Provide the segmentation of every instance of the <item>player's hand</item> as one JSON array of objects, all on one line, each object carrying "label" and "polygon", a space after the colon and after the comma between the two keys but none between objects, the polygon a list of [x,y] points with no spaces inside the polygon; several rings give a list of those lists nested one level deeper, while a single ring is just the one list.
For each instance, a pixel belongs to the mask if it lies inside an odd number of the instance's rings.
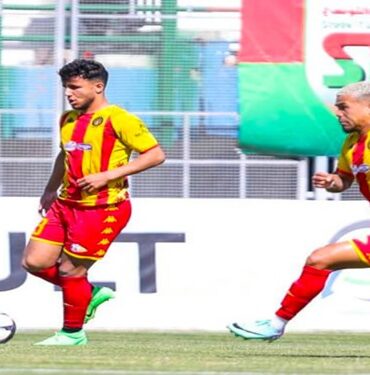
[{"label": "player's hand", "polygon": [[42,217],[45,217],[47,212],[54,201],[56,200],[57,196],[57,192],[55,191],[45,191],[41,197],[40,200],[38,212]]},{"label": "player's hand", "polygon": [[313,175],[312,180],[313,186],[317,188],[332,188],[335,186],[336,182],[336,176],[337,175],[324,172],[318,172]]},{"label": "player's hand", "polygon": [[85,176],[84,177],[77,180],[77,183],[81,190],[86,191],[90,193],[92,193],[107,185],[110,180],[113,179],[111,174],[110,172],[112,171],[105,171],[107,172],[102,172]]}]

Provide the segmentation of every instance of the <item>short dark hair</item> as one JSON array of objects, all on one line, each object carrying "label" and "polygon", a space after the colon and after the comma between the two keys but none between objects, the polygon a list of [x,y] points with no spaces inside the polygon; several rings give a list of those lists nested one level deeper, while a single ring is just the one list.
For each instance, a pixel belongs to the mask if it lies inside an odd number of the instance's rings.
[{"label": "short dark hair", "polygon": [[63,66],[58,72],[60,76],[63,83],[64,83],[69,79],[73,77],[79,76],[85,79],[90,80],[101,80],[104,84],[106,86],[108,79],[108,73],[103,64],[93,60],[80,59],[76,59],[71,62]]}]

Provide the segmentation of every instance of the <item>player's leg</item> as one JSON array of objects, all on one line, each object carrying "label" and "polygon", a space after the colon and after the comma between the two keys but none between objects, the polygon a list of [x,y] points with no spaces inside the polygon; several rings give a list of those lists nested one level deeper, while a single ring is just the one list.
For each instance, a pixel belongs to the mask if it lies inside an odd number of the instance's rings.
[{"label": "player's leg", "polygon": [[60,257],[64,239],[64,228],[60,221],[60,217],[59,213],[60,209],[60,205],[56,200],[48,211],[46,217],[43,217],[31,235],[31,237],[23,252],[22,265],[28,272],[32,274],[56,285],[60,285],[58,269],[58,261]]},{"label": "player's leg", "polygon": [[81,259],[75,258],[63,253],[61,257],[59,268],[60,278],[60,285],[62,290],[63,300],[63,328],[53,336],[36,344],[37,345],[83,345],[87,343],[87,338],[83,328],[84,320],[87,308],[90,302],[92,294],[92,286],[87,279],[87,270],[94,264],[95,260]]},{"label": "player's leg", "polygon": [[56,335],[38,344],[41,345],[82,345],[87,343],[86,335],[82,328],[87,313],[93,317],[98,306],[112,297],[113,291],[107,288],[97,288],[92,299],[93,288],[87,279],[88,269],[93,265],[95,261],[103,258],[112,242],[128,222],[131,212],[130,201],[125,201],[119,204],[88,209],[74,209],[69,221],[68,233],[59,267],[64,306],[64,322],[63,329],[56,333]]},{"label": "player's leg", "polygon": [[[85,218],[80,217],[74,208],[67,205],[60,201],[56,201],[47,213],[45,225],[41,224],[34,232],[31,238],[36,240],[49,241],[58,237],[54,233],[59,233],[60,240],[63,244],[62,250],[59,254],[56,267],[57,267],[58,285],[62,288],[64,312],[64,321],[63,328],[52,337],[36,344],[38,345],[85,345],[87,341],[85,333],[82,329],[85,313],[91,298],[92,285],[87,280],[87,270],[94,262],[94,260],[74,258],[65,253],[66,246],[71,248],[72,244],[69,240],[71,236],[79,231],[78,223]],[[86,230],[81,234],[88,237],[90,231]]]},{"label": "player's leg", "polygon": [[359,256],[352,240],[339,243],[331,244],[316,250],[307,258],[306,263],[299,278],[292,284],[288,292],[284,298],[279,309],[275,314],[283,320],[290,320],[296,315],[315,297],[322,291],[329,276],[332,271],[349,268],[364,268],[369,266]]},{"label": "player's leg", "polygon": [[228,326],[229,330],[237,336],[247,339],[252,339],[273,340],[278,338],[283,335],[286,324],[293,318],[322,291],[329,276],[332,271],[347,268],[363,268],[368,266],[359,255],[359,251],[353,241],[340,242],[342,243],[331,244],[316,250],[308,257],[301,274],[297,280],[292,284],[282,301],[281,306],[276,312],[272,319],[262,320],[246,324],[242,324],[234,323]]},{"label": "player's leg", "polygon": [[[96,231],[98,235],[95,242],[98,243],[102,252],[101,256],[104,256],[108,250],[110,245],[114,240],[117,237],[127,224],[131,215],[131,204],[129,200],[126,200],[118,204],[111,205],[97,212],[99,219],[95,221],[100,224]],[[85,323],[86,323],[93,319],[99,306],[104,303],[115,297],[115,293],[111,288],[94,286],[92,292],[92,298],[86,312]]]}]

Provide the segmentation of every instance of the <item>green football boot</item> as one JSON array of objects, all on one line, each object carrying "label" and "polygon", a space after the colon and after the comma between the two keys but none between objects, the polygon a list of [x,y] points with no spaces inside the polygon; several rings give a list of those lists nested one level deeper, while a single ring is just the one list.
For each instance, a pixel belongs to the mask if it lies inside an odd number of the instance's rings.
[{"label": "green football boot", "polygon": [[99,306],[103,303],[115,297],[115,294],[113,290],[107,287],[100,287],[94,286],[93,289],[92,294],[92,298],[87,309],[84,321],[85,324],[95,317],[96,311]]},{"label": "green football boot", "polygon": [[75,346],[86,345],[88,341],[85,332],[82,330],[75,332],[71,333],[61,330],[57,332],[53,336],[44,340],[34,344],[34,345],[47,346]]}]

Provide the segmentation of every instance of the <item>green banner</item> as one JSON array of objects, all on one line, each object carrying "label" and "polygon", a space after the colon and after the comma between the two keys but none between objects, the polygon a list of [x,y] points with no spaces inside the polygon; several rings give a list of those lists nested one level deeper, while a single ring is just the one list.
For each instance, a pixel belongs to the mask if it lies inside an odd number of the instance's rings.
[{"label": "green banner", "polygon": [[316,156],[323,155],[336,156],[345,137],[335,116],[313,91],[305,78],[305,66],[301,63],[278,63],[242,63],[239,67],[239,84],[241,124],[239,139],[240,147],[250,153],[256,152],[270,154]]},{"label": "green banner", "polygon": [[252,0],[243,2],[241,48],[239,55],[239,69],[240,127],[239,146],[247,153],[254,153],[284,155],[296,157],[317,156],[338,156],[345,135],[332,110],[338,90],[348,84],[368,79],[370,75],[369,55],[370,39],[370,7],[364,7],[363,0],[345,0],[341,1],[329,0],[314,1],[304,0],[291,1],[283,0]]}]

